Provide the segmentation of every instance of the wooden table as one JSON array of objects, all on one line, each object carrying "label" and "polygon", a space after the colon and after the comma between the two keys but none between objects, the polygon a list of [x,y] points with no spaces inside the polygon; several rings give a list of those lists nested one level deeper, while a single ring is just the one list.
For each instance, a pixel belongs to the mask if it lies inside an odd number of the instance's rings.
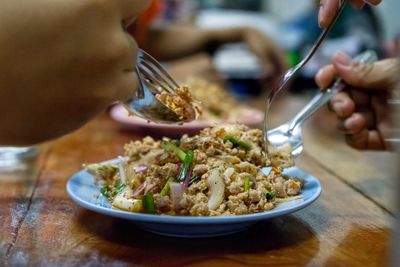
[{"label": "wooden table", "polygon": [[[126,266],[130,265],[145,266],[313,266],[384,266],[388,264],[392,221],[394,217],[393,197],[395,174],[393,167],[398,164],[393,153],[359,152],[348,148],[335,128],[335,119],[324,109],[304,126],[305,151],[296,161],[297,166],[320,179],[323,189],[321,197],[309,207],[290,215],[258,223],[255,227],[240,233],[224,237],[201,239],[184,239],[164,237],[141,231],[125,221],[108,217],[85,210],[71,201],[66,192],[65,185],[71,175],[81,169],[83,163],[97,162],[115,157],[122,152],[123,144],[129,140],[144,137],[137,133],[120,131],[118,124],[105,114],[76,132],[58,140],[41,146],[37,158],[26,165],[26,169],[10,173],[0,173],[0,266]],[[308,96],[287,95],[279,103],[273,120],[277,122],[292,115],[304,102]]]}]

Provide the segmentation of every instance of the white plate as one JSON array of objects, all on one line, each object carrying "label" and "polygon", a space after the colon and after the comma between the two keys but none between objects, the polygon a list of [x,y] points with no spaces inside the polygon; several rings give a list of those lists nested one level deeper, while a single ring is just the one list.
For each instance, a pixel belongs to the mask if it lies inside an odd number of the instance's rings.
[{"label": "white plate", "polygon": [[[79,205],[93,211],[110,216],[126,219],[134,223],[139,227],[151,232],[163,235],[182,237],[205,237],[225,235],[241,231],[246,229],[259,221],[273,218],[295,212],[306,207],[315,201],[319,196],[321,192],[321,186],[318,180],[309,174],[295,167],[285,170],[285,174],[305,180],[305,185],[302,191],[302,198],[280,204],[272,210],[259,213],[244,215],[207,217],[181,216],[157,215],[128,212],[112,208],[108,201],[99,194],[99,186],[95,184],[94,178],[86,170],[82,170],[71,177],[67,184],[67,191],[71,198]],[[266,168],[262,170],[268,173],[270,169]]]},{"label": "white plate", "polygon": [[[201,130],[208,127],[212,126],[216,124],[216,122],[207,121],[203,120],[198,120],[188,123],[182,125],[172,124],[159,124],[153,123],[139,117],[135,116],[128,116],[128,113],[124,107],[120,105],[117,105],[111,108],[110,115],[114,120],[118,122],[122,125],[124,129],[140,131],[146,134],[154,134],[158,136],[180,137],[184,134],[195,135]],[[263,121],[264,113],[258,110],[249,107],[242,110],[244,111],[240,113],[240,117],[238,117],[236,122],[239,123],[244,124],[251,127],[255,126]]]}]

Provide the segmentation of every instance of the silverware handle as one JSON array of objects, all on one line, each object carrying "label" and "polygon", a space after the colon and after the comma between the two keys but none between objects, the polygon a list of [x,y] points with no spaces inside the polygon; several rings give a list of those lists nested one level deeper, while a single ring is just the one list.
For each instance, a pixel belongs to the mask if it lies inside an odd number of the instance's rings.
[{"label": "silverware handle", "polygon": [[[318,110],[330,100],[333,95],[342,90],[343,90],[346,85],[341,78],[336,78],[335,82],[330,88],[323,91],[319,91],[305,106],[290,122],[289,127],[289,131],[291,131],[295,128],[300,125]],[[361,63],[368,63],[376,61],[378,57],[377,56],[376,52],[371,50],[367,50],[354,58],[354,61]]]}]

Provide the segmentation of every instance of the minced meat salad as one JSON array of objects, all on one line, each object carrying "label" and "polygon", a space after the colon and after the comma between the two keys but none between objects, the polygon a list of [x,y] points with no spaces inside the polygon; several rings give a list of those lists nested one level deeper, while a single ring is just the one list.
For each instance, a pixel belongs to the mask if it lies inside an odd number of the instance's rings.
[{"label": "minced meat salad", "polygon": [[[146,137],[140,141],[133,141],[125,145],[125,157],[121,157],[118,163],[91,164],[86,167],[93,174],[102,186],[100,191],[112,204],[113,208],[134,212],[139,212],[172,215],[205,216],[236,215],[262,212],[273,209],[278,202],[300,195],[303,182],[282,174],[283,168],[294,166],[294,161],[290,154],[290,147],[270,148],[268,154],[264,153],[262,131],[258,129],[251,129],[243,125],[220,125],[204,129],[198,135],[191,137],[185,135],[179,140],[173,140],[165,138],[157,142],[150,137]],[[272,166],[272,170],[267,175],[260,170],[267,166]]]}]

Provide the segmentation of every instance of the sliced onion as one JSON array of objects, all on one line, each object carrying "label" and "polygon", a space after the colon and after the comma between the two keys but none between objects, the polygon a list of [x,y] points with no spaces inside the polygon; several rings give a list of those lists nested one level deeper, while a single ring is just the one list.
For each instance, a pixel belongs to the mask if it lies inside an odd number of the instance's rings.
[{"label": "sliced onion", "polygon": [[175,182],[170,182],[170,190],[171,198],[174,209],[179,209],[180,207],[180,202],[183,196],[184,190],[182,184]]},{"label": "sliced onion", "polygon": [[133,212],[141,212],[142,210],[142,200],[136,199],[131,199],[125,198],[122,194],[118,194],[114,199],[111,205],[119,209],[128,211]]},{"label": "sliced onion", "polygon": [[133,198],[134,196],[135,198],[140,196],[143,195],[144,192],[147,184],[146,181],[145,182],[141,184],[141,185],[137,187],[133,194]]},{"label": "sliced onion", "polygon": [[126,159],[124,157],[120,156],[118,157],[119,161],[119,165],[118,163],[119,171],[119,175],[120,177],[121,183],[126,184],[126,178],[125,169],[125,165]]},{"label": "sliced onion", "polygon": [[139,166],[134,166],[133,169],[137,172],[143,172],[147,170],[147,166],[145,165],[137,165]]},{"label": "sliced onion", "polygon": [[218,208],[223,201],[224,199],[224,195],[225,185],[223,179],[220,174],[218,169],[216,168],[211,171],[211,173],[207,179],[210,194],[209,196],[208,207],[210,210],[214,210]]},{"label": "sliced onion", "polygon": [[185,192],[188,187],[189,183],[193,170],[194,166],[192,165],[191,164],[188,170],[182,183],[182,187]]},{"label": "sliced onion", "polygon": [[230,167],[226,169],[224,173],[224,177],[227,179],[230,179],[233,174],[234,174],[235,170],[233,167]]},{"label": "sliced onion", "polygon": [[150,184],[150,185],[145,187],[144,195],[145,194],[146,194],[150,192],[154,192],[155,190],[158,186],[155,184]]},{"label": "sliced onion", "polygon": [[182,164],[181,163],[177,163],[179,164],[176,164],[176,171],[178,171],[179,172]]}]

